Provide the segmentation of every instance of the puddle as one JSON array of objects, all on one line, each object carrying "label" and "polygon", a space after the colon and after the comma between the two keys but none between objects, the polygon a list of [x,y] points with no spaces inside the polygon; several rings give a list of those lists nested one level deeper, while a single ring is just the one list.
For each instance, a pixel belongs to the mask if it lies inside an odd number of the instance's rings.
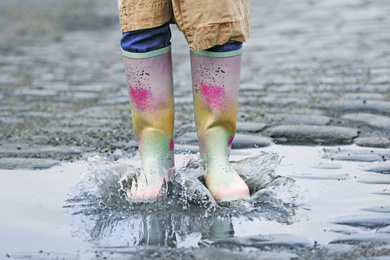
[{"label": "puddle", "polygon": [[[132,245],[152,245],[178,247],[199,247],[199,244],[207,244],[214,240],[237,236],[242,236],[248,233],[246,225],[255,226],[256,221],[276,221],[280,223],[291,223],[295,217],[297,195],[294,191],[293,180],[289,178],[276,175],[274,170],[280,163],[280,157],[275,153],[268,153],[256,151],[257,155],[250,158],[242,159],[233,163],[233,167],[242,175],[249,185],[252,192],[252,198],[221,207],[217,205],[201,181],[202,170],[199,166],[197,155],[176,155],[177,171],[168,195],[164,200],[151,204],[138,204],[129,202],[125,197],[126,179],[135,174],[134,168],[128,165],[132,161],[110,163],[98,158],[92,158],[89,163],[92,167],[75,189],[68,202],[69,211],[73,213],[79,235],[100,246],[121,247]],[[232,157],[246,157],[245,153],[241,152]],[[261,230],[255,230],[258,235]],[[134,163],[138,161],[136,156]]]},{"label": "puddle", "polygon": [[246,180],[252,191],[250,199],[222,206],[217,205],[203,185],[201,178],[202,171],[195,154],[176,154],[176,175],[170,187],[170,192],[166,198],[154,204],[133,204],[125,199],[126,179],[134,173],[139,164],[139,157],[123,159],[112,163],[99,157],[91,157],[87,163],[64,164],[40,171],[0,170],[0,194],[3,199],[0,203],[2,210],[0,217],[0,252],[17,254],[21,252],[59,252],[80,255],[95,255],[97,250],[115,252],[119,254],[138,254],[141,247],[144,253],[148,251],[181,250],[187,248],[200,250],[197,254],[218,248],[237,252],[246,248],[253,250],[277,246],[297,247],[338,243],[351,243],[359,241],[390,242],[389,187],[390,177],[387,173],[389,150],[361,148],[353,145],[332,147],[274,145],[266,148],[233,150],[230,158],[235,169]]}]

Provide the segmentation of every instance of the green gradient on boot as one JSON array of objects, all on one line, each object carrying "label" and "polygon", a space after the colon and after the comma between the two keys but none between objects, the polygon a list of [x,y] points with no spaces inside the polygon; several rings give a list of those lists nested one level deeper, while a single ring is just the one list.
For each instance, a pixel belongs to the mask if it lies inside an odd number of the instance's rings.
[{"label": "green gradient on boot", "polygon": [[211,194],[217,202],[236,200],[249,196],[249,188],[245,183],[233,169],[228,160],[231,144],[233,140],[236,128],[236,120],[241,62],[241,55],[234,52],[229,53],[222,57],[216,57],[209,55],[198,55],[197,52],[191,52],[191,62],[195,119],[200,148],[201,157],[206,169],[205,182]]},{"label": "green gradient on boot", "polygon": [[173,83],[171,53],[169,52],[170,48],[166,48],[152,52],[133,58],[133,54],[124,56],[124,63],[129,92],[133,126],[137,141],[141,158],[142,167],[140,172],[133,184],[128,190],[127,195],[130,200],[138,202],[148,202],[156,200],[165,195],[166,191],[163,191],[163,185],[169,180],[170,176],[173,172],[174,162],[174,148],[173,135],[174,113]]}]

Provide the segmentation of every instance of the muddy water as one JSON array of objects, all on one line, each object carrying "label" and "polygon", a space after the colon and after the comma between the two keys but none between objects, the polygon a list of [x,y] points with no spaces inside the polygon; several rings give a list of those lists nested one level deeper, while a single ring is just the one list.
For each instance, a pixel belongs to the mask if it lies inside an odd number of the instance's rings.
[{"label": "muddy water", "polygon": [[231,159],[236,170],[246,180],[252,192],[250,199],[222,206],[217,205],[202,184],[202,169],[195,154],[176,154],[177,174],[170,187],[170,194],[164,200],[151,204],[135,204],[126,200],[124,194],[130,178],[139,166],[139,157],[123,159],[116,162],[107,161],[100,157],[92,157],[85,163],[65,164],[41,171],[1,171],[0,193],[2,214],[0,214],[0,252],[23,252],[50,251],[90,255],[96,250],[130,249],[134,246],[155,246],[159,249],[167,248],[227,248],[231,250],[246,248],[262,248],[266,246],[311,246],[315,244],[346,243],[357,241],[370,241],[389,242],[390,209],[389,190],[390,179],[388,159],[390,155],[389,150],[362,148],[356,146],[322,147],[274,145],[268,148],[232,150]]}]

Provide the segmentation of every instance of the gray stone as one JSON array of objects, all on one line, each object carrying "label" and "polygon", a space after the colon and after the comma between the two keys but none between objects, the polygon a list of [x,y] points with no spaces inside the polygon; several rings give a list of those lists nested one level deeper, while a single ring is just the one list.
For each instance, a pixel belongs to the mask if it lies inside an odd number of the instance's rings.
[{"label": "gray stone", "polygon": [[374,175],[370,174],[372,175],[367,175],[360,177],[360,178],[359,182],[367,184],[382,184],[389,185],[390,183],[390,175]]},{"label": "gray stone", "polygon": [[262,147],[266,147],[271,145],[273,140],[269,139],[271,138],[252,135],[240,134],[236,134],[234,138],[232,143],[232,147],[233,149],[240,148],[247,148]]},{"label": "gray stone", "polygon": [[[265,147],[271,145],[271,139],[267,137],[263,137],[251,135],[241,134],[236,134],[234,138],[232,143],[232,147],[233,149],[240,148],[244,148]],[[193,132],[189,132],[182,135],[177,138],[176,137],[176,141],[180,143],[191,144],[198,144],[199,142],[197,136],[197,134]]]},{"label": "gray stone", "polygon": [[265,129],[268,125],[263,123],[251,122],[237,122],[236,125],[236,131],[239,132],[250,132],[254,133],[259,132]]},{"label": "gray stone", "polygon": [[175,95],[175,105],[184,104],[193,104],[193,98],[192,96],[184,97],[176,97]]},{"label": "gray stone", "polygon": [[242,82],[247,82],[251,81],[253,77],[253,73],[251,72],[250,68],[243,66],[242,66],[240,78],[241,83]]},{"label": "gray stone", "polygon": [[60,121],[60,125],[67,126],[75,126],[73,127],[82,126],[86,126],[84,127],[93,126],[97,126],[95,127],[102,126],[109,126],[113,127],[115,125],[119,125],[123,122],[120,120],[101,119],[97,118],[89,118],[88,120],[84,118],[74,119],[70,119],[72,118],[68,119],[64,119]]},{"label": "gray stone", "polygon": [[362,227],[371,228],[376,228],[383,227],[389,225],[390,225],[390,214],[384,213],[380,214],[367,214],[348,216],[336,218],[337,219],[332,220],[332,223],[341,224],[345,225]]},{"label": "gray stone", "polygon": [[377,77],[372,78],[370,81],[371,84],[389,84],[390,82],[390,76],[385,74],[383,75],[381,75]]},{"label": "gray stone", "polygon": [[386,101],[370,100],[364,101],[366,100],[361,100],[363,101],[342,101],[330,102],[322,105],[325,107],[333,109],[341,109],[345,111],[351,110],[362,111],[374,111],[383,113],[387,113],[390,112],[390,102]]},{"label": "gray stone", "polygon": [[246,237],[236,237],[225,239],[218,240],[215,244],[223,244],[235,246],[257,247],[272,246],[289,246],[293,247],[306,246],[310,245],[311,243],[306,237],[297,235],[287,234],[270,234],[268,235],[262,235]]},{"label": "gray stone", "polygon": [[282,85],[278,86],[272,87],[272,91],[281,94],[291,94],[291,92],[295,92],[293,91],[299,92],[301,87],[300,85]]},{"label": "gray stone", "polygon": [[22,147],[16,148],[10,147],[4,148],[4,144],[0,149],[0,156],[4,156],[5,155],[8,157],[37,157],[35,156],[44,157],[49,157],[54,155],[58,156],[73,155],[78,155],[82,153],[82,150],[78,148],[77,149],[68,147],[50,147],[42,146]]},{"label": "gray stone", "polygon": [[370,234],[364,233],[366,234],[354,234],[341,236],[338,238],[331,241],[330,243],[346,243],[355,244],[359,242],[363,242],[382,243],[389,243],[390,241],[390,234],[386,233],[368,233]]},{"label": "gray stone", "polygon": [[389,89],[388,84],[379,85],[375,84],[367,84],[366,87],[366,89],[370,90],[371,92],[384,94],[388,93]]},{"label": "gray stone", "polygon": [[62,116],[54,113],[46,112],[29,111],[27,112],[23,112],[19,113],[20,116],[29,117],[36,117],[47,118],[60,117]]},{"label": "gray stone", "polygon": [[129,102],[129,98],[126,94],[126,96],[117,97],[113,97],[105,99],[103,99],[99,100],[98,104],[103,105],[119,105],[131,103]]},{"label": "gray stone", "polygon": [[129,140],[124,142],[118,143],[117,144],[117,145],[125,147],[137,148],[138,146],[138,145],[137,141],[133,140]]},{"label": "gray stone", "polygon": [[358,131],[352,128],[331,126],[318,126],[286,125],[274,127],[269,129],[269,135],[278,141],[283,142],[311,143],[318,144],[349,144],[353,142],[353,138],[358,137]]},{"label": "gray stone", "polygon": [[79,117],[101,118],[109,118],[116,119],[121,118],[117,115],[113,115],[111,111],[106,108],[108,107],[102,106],[94,106],[90,107],[82,109],[76,113],[72,114],[65,114],[66,118],[70,118],[70,119],[75,115],[77,115]]},{"label": "gray stone", "polygon": [[390,213],[390,207],[388,206],[384,206],[382,207],[376,207],[364,208],[363,210],[372,212],[385,213]]},{"label": "gray stone", "polygon": [[36,79],[33,83],[33,85],[38,85],[38,86],[43,88],[44,89],[48,89],[56,91],[68,91],[70,88],[69,84],[66,82],[51,82],[49,83],[45,81],[36,82],[38,81]]},{"label": "gray stone", "polygon": [[14,83],[14,79],[7,73],[8,74],[1,74],[0,77],[0,84],[4,85],[7,84],[12,84]]},{"label": "gray stone", "polygon": [[[109,84],[95,83],[89,83],[91,84],[81,85],[75,85],[71,86],[71,90],[72,89],[75,91],[91,92],[95,92],[94,93],[103,91],[108,90],[113,88],[108,85]],[[123,65],[121,64],[117,64],[120,65],[123,69]]]},{"label": "gray stone", "polygon": [[354,138],[354,143],[359,146],[367,147],[386,148],[390,148],[390,138],[388,137],[368,136],[370,137],[359,137],[355,139]]},{"label": "gray stone", "polygon": [[[68,95],[61,95],[61,97],[69,96],[68,97],[71,98],[72,98],[76,101],[93,100],[99,98],[99,93],[93,92],[88,92],[74,91],[68,96]],[[56,101],[56,98],[55,99]]]},{"label": "gray stone", "polygon": [[[250,252],[246,250],[233,251],[224,248],[210,247],[207,248],[193,249],[193,253],[188,254],[188,256],[182,253],[177,254],[177,256],[173,256],[172,260],[173,259],[183,258],[181,259],[190,258],[195,255],[194,259],[198,260],[203,259],[229,259],[258,260],[286,260],[299,259],[298,254],[288,252],[256,251]],[[169,254],[168,253],[163,255]],[[116,257],[116,255],[113,256]]]},{"label": "gray stone", "polygon": [[19,96],[27,96],[32,97],[30,96],[39,97],[53,97],[59,94],[58,93],[56,90],[38,89],[33,89],[28,88],[24,89],[18,89],[14,91],[14,95]]},{"label": "gray stone", "polygon": [[238,101],[239,105],[243,106],[246,105],[256,105],[260,104],[259,98],[257,97],[249,96],[245,96],[241,95],[240,97],[239,95]]},{"label": "gray stone", "polygon": [[390,191],[387,191],[385,188],[383,191],[373,192],[373,194],[381,195],[390,196]]},{"label": "gray stone", "polygon": [[384,99],[384,95],[380,93],[344,93],[342,97],[343,99],[360,100],[382,100]]},{"label": "gray stone", "polygon": [[361,122],[372,127],[382,129],[390,130],[390,117],[365,113],[355,113],[351,114],[347,114],[341,117],[342,119],[346,119],[352,121]]},{"label": "gray stone", "polygon": [[336,252],[341,255],[344,255],[354,251],[353,245],[345,244],[324,244],[326,245],[322,245],[321,247],[328,250],[332,252]]},{"label": "gray stone", "polygon": [[377,233],[386,233],[390,234],[390,224],[389,226],[382,228],[378,229]]},{"label": "gray stone", "polygon": [[0,117],[0,122],[3,124],[19,124],[24,122],[24,119],[12,117]]},{"label": "gray stone", "polygon": [[188,132],[176,138],[175,137],[175,141],[179,142],[180,143],[186,144],[191,143],[198,143],[198,138],[196,133],[194,132]]},{"label": "gray stone", "polygon": [[5,257],[6,255],[8,259],[39,259],[41,260],[58,259],[76,260],[80,259],[79,255],[75,253],[67,253],[55,252],[47,250],[48,251],[38,250],[40,251],[20,252],[15,252],[4,254]]},{"label": "gray stone", "polygon": [[324,158],[335,160],[348,161],[372,162],[376,162],[390,157],[390,150],[386,149],[367,149],[363,150],[347,149],[330,149],[326,148],[328,149],[324,149]]},{"label": "gray stone", "polygon": [[326,174],[328,173],[322,174],[315,174],[309,173],[311,174],[297,174],[291,175],[291,177],[301,179],[309,179],[328,180],[339,180],[337,181],[348,180],[349,178],[349,174]]},{"label": "gray stone", "polygon": [[185,145],[179,144],[175,144],[175,153],[198,153],[199,151],[199,146],[191,145]]},{"label": "gray stone", "polygon": [[[196,127],[195,122],[191,122],[191,123],[181,125],[180,128],[184,129],[195,130],[196,130]],[[177,121],[178,120],[175,120],[175,125]]]},{"label": "gray stone", "polygon": [[319,125],[321,126],[329,124],[332,120],[332,118],[326,116],[316,115],[312,115],[282,114],[266,114],[263,119],[267,121],[267,122],[271,122],[280,124],[307,125]]},{"label": "gray stone", "polygon": [[289,77],[286,75],[276,75],[273,77],[268,79],[266,85],[270,86],[275,85],[292,85],[296,82],[295,81],[293,78]]},{"label": "gray stone", "polygon": [[254,93],[252,92],[256,91],[259,91],[264,89],[264,88],[261,84],[253,82],[245,82],[240,84],[240,91],[245,93],[245,92],[249,91],[248,92],[253,95]]},{"label": "gray stone", "polygon": [[286,94],[285,95],[277,93],[274,94],[268,94],[266,97],[258,98],[258,102],[259,104],[276,105],[286,106],[287,105],[303,105],[307,103],[307,99],[303,98],[302,95],[298,95]]},{"label": "gray stone", "polygon": [[319,164],[315,164],[312,166],[313,168],[324,169],[330,170],[333,169],[340,169],[342,168],[342,164],[328,163],[317,163]]},{"label": "gray stone", "polygon": [[50,159],[45,159],[25,158],[1,158],[0,161],[0,168],[3,169],[45,169],[50,168],[60,163],[59,161]]},{"label": "gray stone", "polygon": [[[50,137],[49,136],[39,135],[28,135],[26,136],[14,136],[10,138],[9,138],[7,143],[3,143],[3,146],[8,148],[12,147],[12,149],[14,149],[19,146],[19,147],[24,149],[26,147],[33,144],[37,144],[39,145],[46,144],[50,141]],[[28,145],[25,144],[28,143]]]},{"label": "gray stone", "polygon": [[374,162],[363,166],[362,169],[366,171],[375,172],[385,174],[390,174],[390,161],[385,161],[383,162]]}]

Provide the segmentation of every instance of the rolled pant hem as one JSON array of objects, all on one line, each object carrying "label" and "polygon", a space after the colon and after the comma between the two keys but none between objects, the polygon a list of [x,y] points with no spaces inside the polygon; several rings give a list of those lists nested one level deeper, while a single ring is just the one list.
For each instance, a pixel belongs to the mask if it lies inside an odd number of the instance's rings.
[{"label": "rolled pant hem", "polygon": [[150,58],[162,55],[167,53],[171,51],[171,45],[168,46],[154,51],[153,51],[142,53],[134,53],[126,51],[122,49],[122,55],[125,57],[135,59],[143,59]]},{"label": "rolled pant hem", "polygon": [[208,51],[198,50],[190,51],[194,54],[196,54],[202,56],[217,58],[223,58],[236,56],[242,54],[242,48],[234,51],[224,52],[216,52]]}]

